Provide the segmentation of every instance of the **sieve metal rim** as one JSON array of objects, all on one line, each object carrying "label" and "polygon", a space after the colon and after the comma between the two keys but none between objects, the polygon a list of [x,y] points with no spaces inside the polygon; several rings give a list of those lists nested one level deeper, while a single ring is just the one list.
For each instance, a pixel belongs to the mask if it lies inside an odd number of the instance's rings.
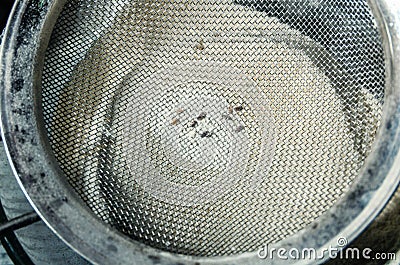
[{"label": "sieve metal rim", "polygon": [[[40,79],[44,53],[52,26],[66,0],[48,0],[40,9],[34,1],[18,0],[15,5],[3,39],[1,54],[1,107],[2,135],[14,173],[31,203],[45,221],[65,242],[94,263],[109,264],[131,264],[172,263],[243,264],[287,263],[287,261],[259,260],[256,253],[248,253],[230,257],[218,258],[201,258],[178,255],[161,251],[129,239],[100,221],[84,206],[68,185],[51,152],[44,127],[40,103]],[[345,197],[315,222],[300,232],[278,243],[275,247],[288,246],[300,248],[321,248],[328,244],[336,245],[334,241],[340,234],[351,241],[366,227],[385,205],[399,183],[400,161],[399,149],[400,141],[400,129],[398,119],[400,112],[400,77],[398,68],[400,64],[400,5],[393,0],[378,2],[370,1],[370,5],[379,23],[384,40],[387,70],[387,92],[384,119],[375,146],[375,150],[368,158],[359,178]]]}]

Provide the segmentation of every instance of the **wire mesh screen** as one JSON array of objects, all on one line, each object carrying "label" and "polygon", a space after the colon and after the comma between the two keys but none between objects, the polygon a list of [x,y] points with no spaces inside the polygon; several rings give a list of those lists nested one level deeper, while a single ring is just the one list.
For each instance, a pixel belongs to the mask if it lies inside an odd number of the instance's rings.
[{"label": "wire mesh screen", "polygon": [[136,240],[164,250],[190,255],[205,256],[231,255],[256,250],[263,244],[276,242],[297,232],[326,211],[344,194],[358,174],[371,148],[382,115],[385,69],[380,37],[368,5],[363,1],[282,1],[142,0],[133,1],[69,0],[65,6],[55,26],[46,54],[42,80],[42,106],[49,140],[55,155],[70,184],[93,212],[105,222]]}]

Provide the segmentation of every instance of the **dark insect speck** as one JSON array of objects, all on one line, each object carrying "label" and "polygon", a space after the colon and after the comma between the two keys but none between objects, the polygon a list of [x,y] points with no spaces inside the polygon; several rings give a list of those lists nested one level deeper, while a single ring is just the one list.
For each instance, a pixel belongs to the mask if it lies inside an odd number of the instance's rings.
[{"label": "dark insect speck", "polygon": [[207,113],[204,112],[200,113],[200,114],[197,118],[198,120],[202,120],[206,118],[206,114]]},{"label": "dark insect speck", "polygon": [[207,137],[208,138],[212,137],[213,133],[208,131],[206,131],[200,134],[202,135],[199,135],[203,138]]},{"label": "dark insect speck", "polygon": [[190,127],[194,127],[193,128],[197,126],[198,124],[198,122],[194,120],[194,122],[193,120],[190,126]]},{"label": "dark insect speck", "polygon": [[233,110],[238,111],[242,111],[244,109],[243,106],[238,106],[233,108],[235,109]]}]

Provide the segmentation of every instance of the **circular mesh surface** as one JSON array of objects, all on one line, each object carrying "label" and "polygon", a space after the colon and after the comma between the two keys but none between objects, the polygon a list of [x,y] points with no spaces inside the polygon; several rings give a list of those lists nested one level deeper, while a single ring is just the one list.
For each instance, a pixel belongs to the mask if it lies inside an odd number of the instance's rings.
[{"label": "circular mesh surface", "polygon": [[178,253],[201,256],[229,255],[257,250],[262,244],[276,242],[297,232],[326,211],[342,196],[357,175],[371,148],[381,118],[384,93],[384,61],[380,38],[367,4],[363,1],[227,1],[148,0],[134,1],[69,0],[58,19],[47,50],[42,80],[42,106],[48,136],[55,155],[70,184],[97,216],[130,237],[158,248]]}]

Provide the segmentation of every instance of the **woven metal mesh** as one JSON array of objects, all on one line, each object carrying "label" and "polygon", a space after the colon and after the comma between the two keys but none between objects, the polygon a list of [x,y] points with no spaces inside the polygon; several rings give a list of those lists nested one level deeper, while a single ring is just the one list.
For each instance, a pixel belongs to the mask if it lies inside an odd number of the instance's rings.
[{"label": "woven metal mesh", "polygon": [[384,62],[381,41],[369,8],[364,1],[219,1],[147,0],[135,1],[69,0],[58,19],[47,50],[42,82],[43,113],[49,139],[55,155],[70,184],[96,215],[107,223],[135,239],[155,247],[178,253],[202,256],[230,255],[255,250],[264,243],[276,242],[299,231],[331,207],[344,193],[357,175],[371,148],[381,118],[384,93]]}]

